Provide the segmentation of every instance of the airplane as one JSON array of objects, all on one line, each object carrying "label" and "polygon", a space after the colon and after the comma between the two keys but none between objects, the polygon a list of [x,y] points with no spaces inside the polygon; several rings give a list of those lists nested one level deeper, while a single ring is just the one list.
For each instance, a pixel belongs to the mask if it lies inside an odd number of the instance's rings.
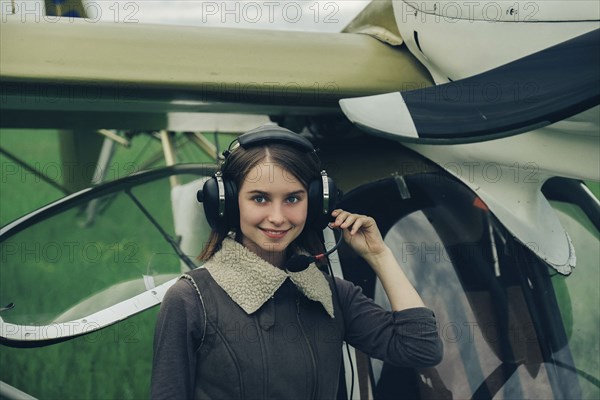
[{"label": "airplane", "polygon": [[[4,225],[0,232],[2,275],[0,283],[0,340],[3,345],[0,395],[18,399],[22,390],[44,398],[69,393],[68,397],[147,397],[151,351],[152,321],[161,298],[183,270],[197,267],[194,260],[208,231],[194,194],[203,180],[214,172],[219,151],[233,135],[199,135],[197,120],[184,121],[174,130],[169,113],[269,115],[269,120],[308,136],[317,144],[328,171],[345,191],[342,207],[373,216],[423,299],[436,313],[446,352],[441,365],[427,370],[397,369],[353,351],[344,361],[345,380],[339,398],[600,398],[600,352],[598,303],[600,202],[589,189],[600,181],[600,64],[598,57],[600,6],[594,2],[415,2],[396,0],[371,2],[341,33],[281,32],[224,28],[102,23],[85,20],[86,3],[45,1],[46,18],[16,12],[2,15],[0,80],[3,129],[61,129],[62,167],[92,164],[105,172],[121,153],[115,143],[136,147],[143,137],[164,152],[167,165],[108,182],[90,170],[58,185],[67,196]],[[332,260],[335,274],[355,282],[382,306],[387,307],[382,290],[364,263],[343,246]],[[53,386],[48,381],[63,380],[76,367],[97,381],[82,388]],[[204,164],[185,165],[183,151],[175,151],[178,137],[188,139],[204,150],[190,158]],[[3,148],[2,155],[16,164],[20,159]],[[135,358],[134,368],[113,369],[114,364],[128,365]],[[325,242],[334,243],[333,232],[324,231]]]}]

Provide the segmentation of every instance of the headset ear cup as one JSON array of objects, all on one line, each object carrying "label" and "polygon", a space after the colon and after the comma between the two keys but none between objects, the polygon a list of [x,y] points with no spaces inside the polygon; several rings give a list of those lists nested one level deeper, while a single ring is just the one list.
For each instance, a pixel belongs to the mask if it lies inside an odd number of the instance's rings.
[{"label": "headset ear cup", "polygon": [[326,213],[324,210],[324,204],[322,179],[313,180],[310,184],[308,190],[308,200],[309,200],[307,216],[307,225],[316,230],[323,230],[331,220],[331,212],[336,208],[338,201],[338,189],[333,179],[328,176],[329,196],[329,202]]},{"label": "headset ear cup", "polygon": [[207,221],[212,229],[221,232],[225,232],[239,225],[239,210],[237,190],[235,183],[229,180],[223,179],[223,183],[225,190],[225,208],[223,217],[219,215],[219,192],[217,178],[213,177],[206,181],[202,190],[202,201]]},{"label": "headset ear cup", "polygon": [[212,177],[205,182],[202,189],[202,201],[206,218],[210,226],[214,230],[218,230],[219,220],[218,209],[219,211],[219,200],[218,187],[217,182],[215,177]]}]

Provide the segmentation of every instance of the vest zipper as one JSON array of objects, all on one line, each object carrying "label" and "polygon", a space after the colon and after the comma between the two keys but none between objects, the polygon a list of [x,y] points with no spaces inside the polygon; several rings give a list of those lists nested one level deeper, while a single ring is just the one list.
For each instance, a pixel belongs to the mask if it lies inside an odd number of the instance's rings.
[{"label": "vest zipper", "polygon": [[313,381],[312,400],[317,398],[318,379],[317,366],[316,359],[312,347],[303,327],[300,317],[300,298],[298,297],[296,301],[297,305],[297,318],[301,332],[303,336],[309,351],[310,356],[312,365]]}]

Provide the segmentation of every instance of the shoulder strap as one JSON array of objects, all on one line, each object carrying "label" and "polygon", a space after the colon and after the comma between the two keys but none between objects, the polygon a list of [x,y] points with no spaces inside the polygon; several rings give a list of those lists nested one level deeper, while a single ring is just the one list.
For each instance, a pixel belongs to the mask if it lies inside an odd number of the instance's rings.
[{"label": "shoulder strap", "polygon": [[201,342],[197,350],[201,349],[206,335],[208,319],[205,305],[204,300],[196,282],[192,276],[188,274],[183,274],[179,279],[186,279],[191,283],[195,290],[198,296],[201,303],[204,316],[204,327],[202,335]]}]

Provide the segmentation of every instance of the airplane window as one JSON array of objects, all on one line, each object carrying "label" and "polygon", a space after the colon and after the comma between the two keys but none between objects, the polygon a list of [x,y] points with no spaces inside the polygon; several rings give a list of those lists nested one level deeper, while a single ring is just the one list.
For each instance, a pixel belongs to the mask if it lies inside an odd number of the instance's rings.
[{"label": "airplane window", "polygon": [[[194,193],[201,185],[201,175],[178,174],[180,185],[172,191],[169,181],[172,175],[162,173],[158,178],[122,186],[119,182],[105,185],[108,189],[97,196],[85,191],[71,200],[57,202],[47,210],[3,228],[0,243],[0,255],[2,263],[2,277],[0,281],[1,335],[34,342],[42,338],[32,336],[47,334],[54,337],[71,337],[77,332],[90,332],[141,311],[159,302],[131,302],[134,297],[146,292],[152,292],[154,297],[160,295],[156,288],[177,278],[188,267],[178,253],[186,254],[191,261],[199,254],[188,243],[201,246],[209,230],[202,224],[195,225],[198,231],[182,230],[180,219],[185,218],[192,222],[195,210],[199,209]],[[110,316],[105,312],[100,320],[89,318],[110,308]],[[11,331],[17,329],[27,331],[30,335]],[[127,178],[134,183],[136,178]]]},{"label": "airplane window", "polygon": [[[445,359],[438,367],[418,372],[417,384],[421,398],[470,398],[477,394],[483,398],[493,398],[499,391],[502,398],[522,398],[535,397],[552,398],[552,393],[545,370],[538,365],[542,362],[538,341],[517,276],[511,268],[489,262],[491,246],[487,249],[479,242],[461,243],[459,234],[454,242],[446,246],[429,220],[442,217],[432,210],[416,212],[404,218],[388,232],[386,239],[424,300],[436,313],[445,349]],[[531,374],[536,374],[536,381],[543,389],[538,388],[532,393],[524,383]],[[376,289],[377,299],[383,299],[381,289]],[[463,270],[455,267],[462,264]]]},{"label": "airplane window", "polygon": [[[597,350],[598,332],[588,332],[597,319],[582,325],[585,331],[580,335],[574,334],[563,309],[581,307],[572,313],[572,318],[584,318],[590,313],[598,314],[583,299],[575,307],[572,294],[569,302],[556,284],[556,279],[568,282],[571,278],[561,278],[522,244],[517,242],[477,197],[460,183],[444,177],[422,174],[403,177],[410,195],[403,194],[394,183],[398,177],[367,185],[347,194],[344,206],[353,211],[371,215],[377,220],[385,239],[425,302],[437,314],[439,331],[445,346],[444,360],[437,367],[420,370],[393,367],[376,360],[371,360],[371,385],[375,399],[413,398],[417,399],[462,398],[492,399],[511,398],[597,398],[599,393]],[[341,249],[340,258],[345,276],[359,285],[381,305],[390,308],[383,290],[367,266],[362,264],[346,249]],[[373,198],[386,199],[385,204],[372,202]],[[579,343],[568,337],[579,337]],[[586,347],[594,339],[596,344]],[[583,347],[589,352],[584,356]],[[579,359],[587,356],[587,362]]]},{"label": "airplane window", "polygon": [[[71,209],[47,219],[1,243],[3,278],[0,284],[0,305],[11,304],[15,306],[1,314],[5,322],[20,324],[30,323],[43,325],[79,319],[146,290],[143,276],[151,278],[159,273],[178,272],[178,260],[170,247],[137,207],[123,192],[102,197],[83,204],[81,208]],[[157,194],[161,183],[168,186],[168,182],[155,182],[148,189]],[[155,214],[157,219],[164,221],[164,215]]]}]

